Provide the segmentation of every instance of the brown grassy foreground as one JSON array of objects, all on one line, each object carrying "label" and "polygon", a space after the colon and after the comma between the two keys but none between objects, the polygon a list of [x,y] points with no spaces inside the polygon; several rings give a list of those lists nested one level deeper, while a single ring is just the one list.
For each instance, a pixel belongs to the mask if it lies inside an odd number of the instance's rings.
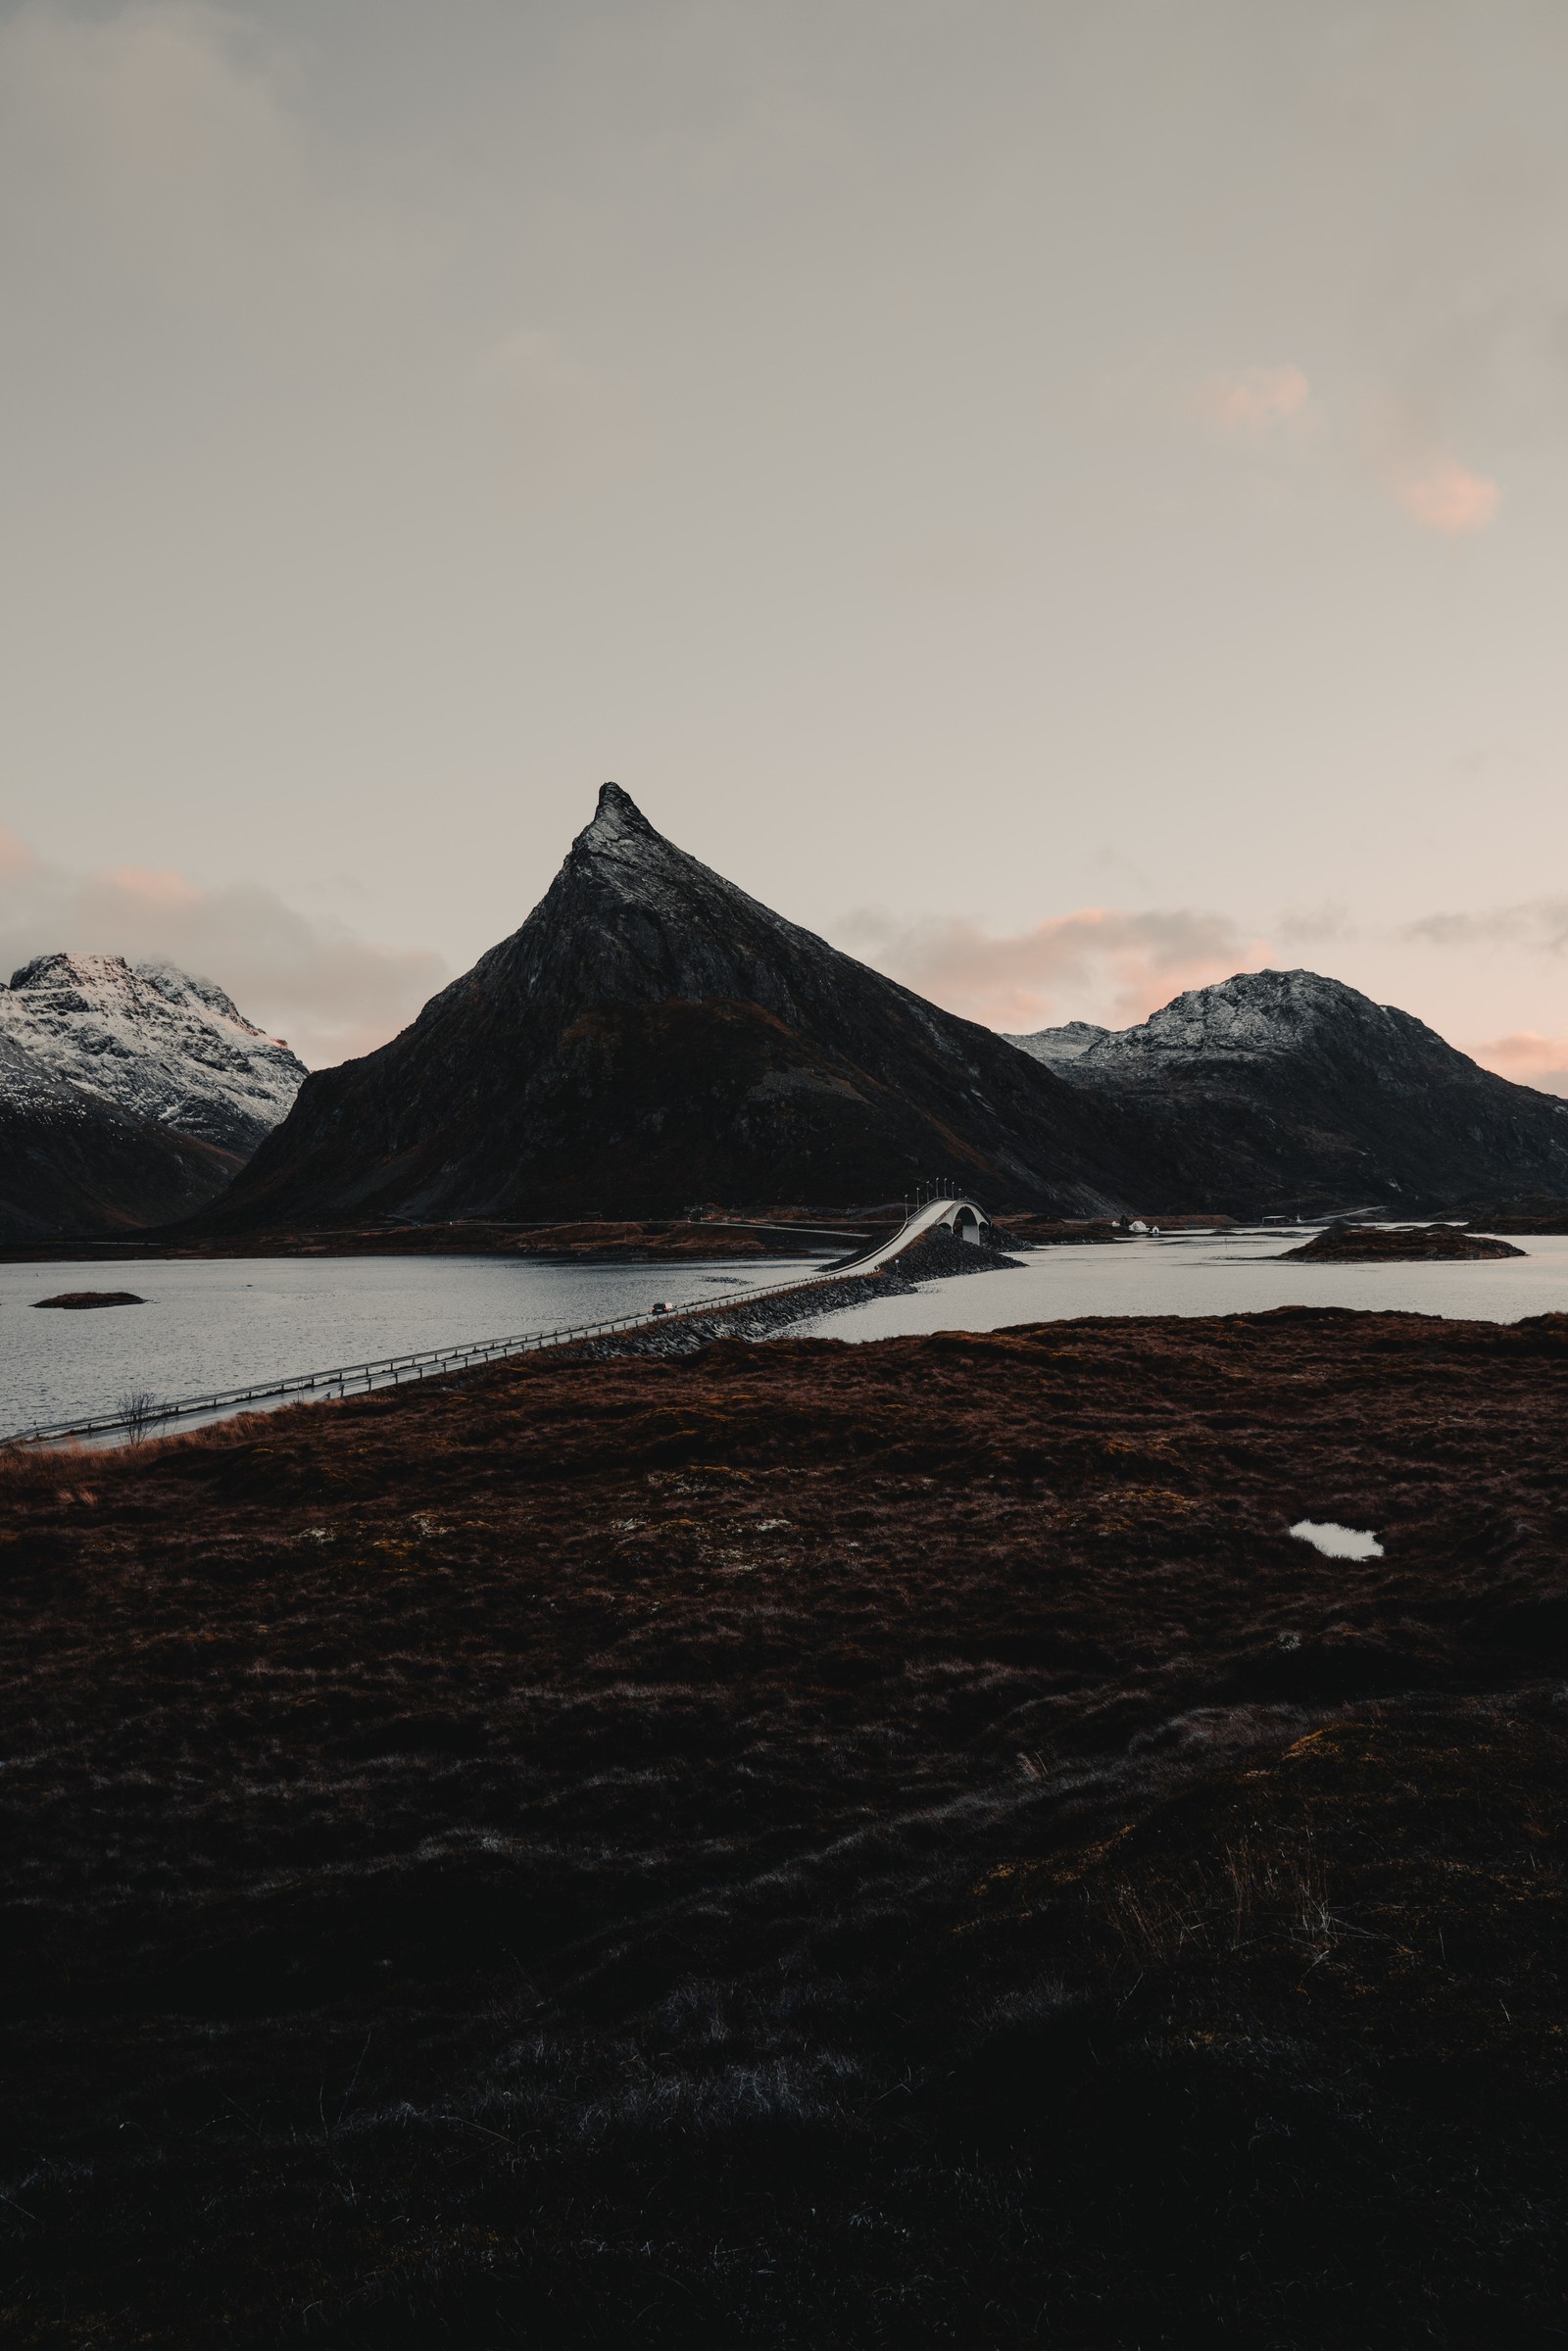
[{"label": "brown grassy foreground", "polygon": [[[1562,2340],[1568,1809],[1568,1319],[1496,1326],[1296,1310],[1227,1321],[1086,1323],[869,1345],[723,1343],[682,1362],[528,1363],[117,1455],[23,1460],[2,1471],[5,2193],[0,2335],[16,2346],[763,2346],[1543,2345]],[[1331,1562],[1285,1533],[1303,1514],[1378,1530],[1384,1559]]]}]

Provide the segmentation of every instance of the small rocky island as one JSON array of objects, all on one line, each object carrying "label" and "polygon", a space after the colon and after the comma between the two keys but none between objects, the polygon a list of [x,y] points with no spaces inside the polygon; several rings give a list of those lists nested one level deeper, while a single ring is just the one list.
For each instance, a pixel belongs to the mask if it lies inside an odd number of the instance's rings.
[{"label": "small rocky island", "polygon": [[1518,1257],[1528,1253],[1510,1244],[1450,1225],[1439,1224],[1425,1227],[1338,1226],[1325,1229],[1308,1242],[1283,1253],[1283,1259],[1353,1264],[1366,1263],[1451,1261]]},{"label": "small rocky island", "polygon": [[33,1302],[35,1307],[77,1310],[144,1303],[148,1302],[138,1295],[121,1291],[83,1291],[59,1294]]}]

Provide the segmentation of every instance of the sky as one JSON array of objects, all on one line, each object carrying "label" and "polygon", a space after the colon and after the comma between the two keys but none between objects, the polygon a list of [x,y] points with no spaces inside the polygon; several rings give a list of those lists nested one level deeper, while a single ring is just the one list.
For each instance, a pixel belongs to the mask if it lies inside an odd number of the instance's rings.
[{"label": "sky", "polygon": [[277,0],[220,9],[179,0],[0,0],[0,964],[53,949],[169,955],[216,978],[318,1065],[376,1044],[532,908],[611,777],[671,837],[773,906],[957,1010],[1005,1030],[1140,1018],[1180,990],[1260,964],[1306,965],[1407,1008],[1503,1073],[1568,1093],[1568,12],[1553,0]]}]

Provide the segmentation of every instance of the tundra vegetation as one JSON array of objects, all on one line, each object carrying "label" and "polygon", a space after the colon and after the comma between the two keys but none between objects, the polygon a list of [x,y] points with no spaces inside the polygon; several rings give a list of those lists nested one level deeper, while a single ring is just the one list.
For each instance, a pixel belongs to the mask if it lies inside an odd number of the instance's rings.
[{"label": "tundra vegetation", "polygon": [[[1568,1319],[1495,1325],[1296,1309],[1220,1321],[1102,1321],[875,1344],[721,1342],[680,1360],[525,1360],[424,1389],[284,1412],[110,1454],[14,1454],[0,1466],[6,2123],[4,2335],[17,2346],[780,2345],[1376,2345],[1549,2340],[1563,2308],[1568,1666]],[[1333,1559],[1289,1533],[1303,1518],[1376,1530],[1382,1556]]]}]

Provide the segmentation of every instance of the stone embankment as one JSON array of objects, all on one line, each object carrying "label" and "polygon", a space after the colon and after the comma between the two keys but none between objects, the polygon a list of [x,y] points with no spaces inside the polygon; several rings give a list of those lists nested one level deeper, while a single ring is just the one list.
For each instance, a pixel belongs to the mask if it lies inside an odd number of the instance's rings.
[{"label": "stone embankment", "polygon": [[670,1358],[691,1355],[721,1337],[763,1342],[801,1321],[893,1296],[911,1294],[924,1280],[1018,1267],[1020,1261],[988,1245],[962,1243],[944,1230],[927,1234],[883,1270],[729,1304],[718,1301],[672,1314],[654,1327],[586,1343],[569,1350],[580,1359],[603,1360],[633,1355]]}]

